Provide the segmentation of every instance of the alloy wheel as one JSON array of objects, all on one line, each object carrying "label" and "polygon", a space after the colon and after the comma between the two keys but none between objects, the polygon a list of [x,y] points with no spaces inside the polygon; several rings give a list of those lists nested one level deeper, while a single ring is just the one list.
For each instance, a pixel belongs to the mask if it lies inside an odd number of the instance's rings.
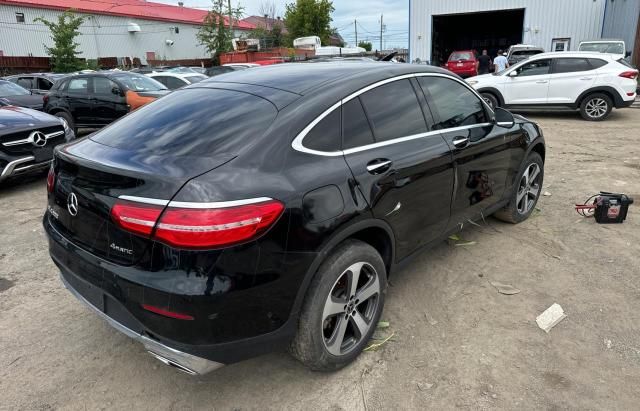
[{"label": "alloy wheel", "polygon": [[531,163],[525,170],[521,178],[516,197],[516,203],[517,209],[520,214],[525,214],[529,212],[534,205],[540,193],[540,170],[541,172],[540,166],[536,163]]},{"label": "alloy wheel", "polygon": [[607,113],[608,109],[608,104],[604,99],[600,98],[594,98],[589,100],[585,106],[585,111],[589,117],[594,118],[599,118],[603,116]]},{"label": "alloy wheel", "polygon": [[380,281],[377,273],[371,264],[364,262],[358,262],[348,267],[335,282],[324,305],[322,327],[323,339],[325,346],[329,353],[336,356],[344,355],[352,351],[362,340],[366,336],[373,325],[373,321],[377,311],[380,298]]}]

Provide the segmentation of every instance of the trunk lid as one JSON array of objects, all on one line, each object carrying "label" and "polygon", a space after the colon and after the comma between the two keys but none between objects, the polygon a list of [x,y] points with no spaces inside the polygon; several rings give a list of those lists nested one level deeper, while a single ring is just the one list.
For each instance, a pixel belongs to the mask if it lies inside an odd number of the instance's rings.
[{"label": "trunk lid", "polygon": [[[56,152],[54,165],[55,179],[53,190],[48,199],[49,223],[66,238],[78,246],[109,261],[124,265],[133,264],[141,258],[151,241],[120,229],[111,219],[110,210],[120,196],[126,196],[170,200],[188,180],[230,161],[234,156],[225,154],[202,157],[163,157],[106,146],[88,139],[65,146]],[[100,158],[99,163],[87,158]]]}]

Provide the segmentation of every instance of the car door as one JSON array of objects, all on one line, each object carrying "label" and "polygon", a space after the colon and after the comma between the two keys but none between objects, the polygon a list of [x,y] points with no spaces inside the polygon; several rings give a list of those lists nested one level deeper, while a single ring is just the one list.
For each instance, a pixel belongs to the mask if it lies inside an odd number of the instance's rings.
[{"label": "car door", "polygon": [[77,126],[83,125],[94,125],[94,117],[92,113],[92,104],[89,90],[91,78],[89,77],[83,76],[70,79],[67,85],[67,89],[62,94],[65,105],[72,115]]},{"label": "car door", "polygon": [[446,228],[449,217],[453,179],[450,148],[439,133],[428,134],[428,129],[432,122],[429,113],[423,110],[411,80],[404,78],[381,85],[344,101],[342,107],[343,153],[361,192],[366,199],[375,217],[386,221],[393,229],[396,241],[396,253],[399,258],[403,258],[422,245],[440,237]]},{"label": "car door", "polygon": [[546,104],[548,96],[551,59],[538,59],[516,67],[505,74],[506,78],[503,87],[503,96],[506,105],[521,105]]},{"label": "car door", "polygon": [[127,113],[126,99],[122,90],[118,84],[106,77],[98,76],[93,78],[92,109],[94,118],[97,125],[105,125],[110,123],[121,117]]},{"label": "car door", "polygon": [[586,58],[555,58],[552,65],[550,79],[548,98],[548,103],[553,104],[574,103],[580,94],[592,87],[596,79],[597,73]]},{"label": "car door", "polygon": [[452,200],[450,227],[478,218],[485,210],[499,203],[505,193],[505,189],[510,173],[512,152],[510,150],[511,137],[508,132],[494,124],[491,112],[477,95],[466,85],[451,78],[436,76],[425,76],[417,79],[426,97],[434,118],[434,131],[438,129],[451,148],[455,178]]}]

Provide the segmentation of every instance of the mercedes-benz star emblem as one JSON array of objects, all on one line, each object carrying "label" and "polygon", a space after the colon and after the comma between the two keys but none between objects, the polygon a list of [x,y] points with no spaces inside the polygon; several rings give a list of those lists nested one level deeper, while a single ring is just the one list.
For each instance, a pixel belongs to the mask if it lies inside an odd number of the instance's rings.
[{"label": "mercedes-benz star emblem", "polygon": [[38,131],[35,131],[30,134],[28,138],[29,140],[34,146],[41,147],[45,146],[47,142],[47,138],[46,137],[42,132]]},{"label": "mercedes-benz star emblem", "polygon": [[67,208],[71,216],[76,216],[78,212],[78,200],[76,195],[73,192],[69,194],[67,201]]}]

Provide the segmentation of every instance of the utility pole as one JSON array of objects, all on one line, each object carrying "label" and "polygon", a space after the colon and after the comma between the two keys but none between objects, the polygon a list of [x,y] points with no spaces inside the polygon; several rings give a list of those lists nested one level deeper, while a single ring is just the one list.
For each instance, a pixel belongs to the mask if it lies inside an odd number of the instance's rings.
[{"label": "utility pole", "polygon": [[357,19],[354,20],[355,36],[355,45],[357,48],[358,44],[358,40],[357,23]]},{"label": "utility pole", "polygon": [[231,38],[232,40],[235,36],[233,30],[233,20],[231,4],[231,0],[228,0],[228,4],[229,20],[229,27]]},{"label": "utility pole", "polygon": [[380,53],[382,53],[383,47],[383,14],[381,14],[380,25]]}]

